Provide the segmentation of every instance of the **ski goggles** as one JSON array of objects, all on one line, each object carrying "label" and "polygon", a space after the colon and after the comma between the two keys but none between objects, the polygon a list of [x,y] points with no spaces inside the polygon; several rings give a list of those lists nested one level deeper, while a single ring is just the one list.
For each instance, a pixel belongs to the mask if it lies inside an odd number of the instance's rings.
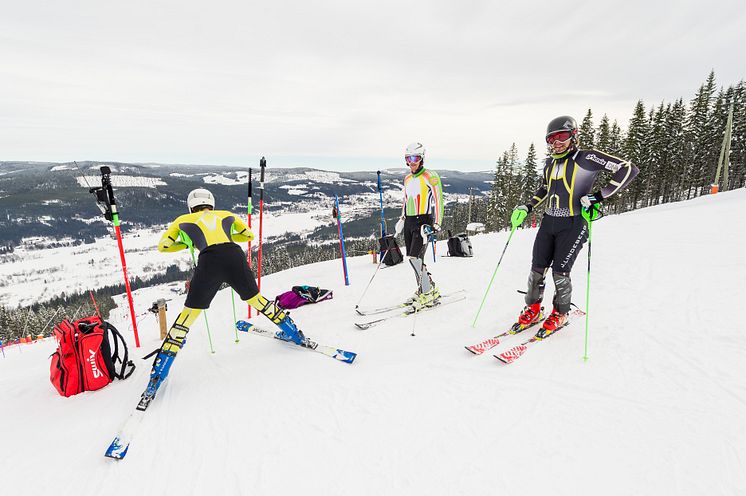
[{"label": "ski goggles", "polygon": [[573,133],[569,131],[560,131],[549,135],[546,138],[546,142],[551,145],[556,141],[566,141],[572,137]]},{"label": "ski goggles", "polygon": [[408,155],[406,156],[405,157],[405,161],[409,164],[415,164],[420,162],[422,158],[422,156],[418,155]]}]

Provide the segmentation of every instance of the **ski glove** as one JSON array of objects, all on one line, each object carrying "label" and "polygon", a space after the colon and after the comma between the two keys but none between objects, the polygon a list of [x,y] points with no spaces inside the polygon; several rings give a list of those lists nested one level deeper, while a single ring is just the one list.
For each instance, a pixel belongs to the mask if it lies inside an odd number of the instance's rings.
[{"label": "ski glove", "polygon": [[403,216],[397,221],[397,222],[395,226],[395,236],[397,236],[401,234],[404,228],[405,220]]},{"label": "ski glove", "polygon": [[437,238],[434,229],[429,225],[425,224],[420,227],[420,233],[423,240],[427,243],[435,242]]},{"label": "ski glove", "polygon": [[433,232],[436,233],[440,232],[442,230],[441,226],[437,223],[433,223],[432,228]]},{"label": "ski glove", "polygon": [[602,202],[604,198],[603,199],[602,192],[598,191],[581,197],[580,201],[582,206],[587,209],[591,207],[591,205],[597,204]]},{"label": "ski glove", "polygon": [[533,208],[529,205],[519,205],[513,210],[511,217],[511,223],[513,228],[516,228],[520,226]]}]

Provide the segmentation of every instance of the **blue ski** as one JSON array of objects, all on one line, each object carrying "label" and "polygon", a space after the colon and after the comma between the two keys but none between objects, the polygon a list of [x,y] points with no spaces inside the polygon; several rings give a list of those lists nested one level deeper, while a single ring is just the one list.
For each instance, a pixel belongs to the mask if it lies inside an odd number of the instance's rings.
[{"label": "blue ski", "polygon": [[307,337],[303,345],[296,345],[295,343],[278,338],[277,335],[282,331],[271,331],[257,326],[247,321],[239,320],[236,324],[236,328],[240,331],[245,332],[264,337],[277,339],[302,348],[317,352],[346,363],[353,363],[357,355],[356,353],[328,346],[320,345]]}]

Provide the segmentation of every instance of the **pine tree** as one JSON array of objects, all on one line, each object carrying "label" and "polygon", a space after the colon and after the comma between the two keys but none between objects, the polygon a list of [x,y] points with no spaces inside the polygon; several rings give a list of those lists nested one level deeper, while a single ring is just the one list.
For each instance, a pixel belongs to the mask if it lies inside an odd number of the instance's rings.
[{"label": "pine tree", "polygon": [[591,109],[588,110],[583,120],[579,130],[579,149],[591,149],[595,148],[595,130],[593,124],[593,118]]},{"label": "pine tree", "polygon": [[712,135],[712,129],[711,116],[713,104],[713,97],[715,90],[715,75],[712,71],[706,81],[699,89],[690,103],[689,121],[687,126],[690,137],[690,160],[688,170],[688,174],[692,182],[691,187],[687,192],[687,199],[698,196],[702,193],[704,187],[708,182],[707,174],[710,169],[709,164],[712,160],[715,153],[714,146],[715,139]]},{"label": "pine tree", "polygon": [[595,147],[599,150],[608,153],[611,147],[611,129],[608,117],[606,114],[604,114],[599,125],[596,135],[596,140]]},{"label": "pine tree", "polygon": [[640,168],[640,176],[628,188],[628,195],[631,200],[631,209],[638,208],[638,203],[642,196],[645,189],[645,182],[644,180],[645,168],[649,158],[647,146],[648,142],[649,126],[648,120],[642,100],[639,100],[636,105],[623,146],[624,157],[636,165]]},{"label": "pine tree", "polygon": [[521,190],[523,199],[527,197],[531,194],[538,188],[539,178],[537,167],[536,149],[533,143],[531,143],[528,152],[521,174],[522,178]]}]

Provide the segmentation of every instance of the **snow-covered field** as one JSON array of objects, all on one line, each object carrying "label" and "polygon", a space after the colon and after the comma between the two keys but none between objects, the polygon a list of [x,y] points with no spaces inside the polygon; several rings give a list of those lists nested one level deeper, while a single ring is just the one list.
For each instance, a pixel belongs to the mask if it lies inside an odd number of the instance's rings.
[{"label": "snow-covered field", "polygon": [[[335,290],[333,300],[293,311],[293,317],[310,338],[360,353],[352,366],[278,342],[244,335],[234,343],[230,291],[221,291],[208,313],[216,354],[210,354],[202,318],[194,326],[164,388],[151,406],[125,460],[117,462],[102,456],[120,422],[132,411],[146,382],[150,363],[137,359],[138,368],[130,379],[71,398],[59,397],[47,378],[52,341],[7,349],[0,359],[0,466],[4,467],[0,491],[8,495],[180,494],[281,495],[746,495],[746,333],[734,309],[746,298],[743,213],[746,208],[746,189],[606,218],[594,225],[589,361],[583,361],[584,324],[579,322],[531,348],[517,363],[505,367],[489,354],[474,357],[462,347],[504,330],[521,309],[523,297],[514,290],[524,288],[535,230],[518,231],[513,237],[476,330],[469,326],[507,237],[507,232],[473,237],[475,258],[429,261],[433,277],[444,291],[464,288],[468,300],[410,318],[394,320],[364,332],[354,329],[354,306],[375,269],[368,256],[349,259],[351,286],[344,287],[340,261],[319,263],[263,278],[263,293],[271,297],[295,284],[313,284]],[[403,299],[415,289],[412,270],[405,264],[380,271],[369,290],[369,306]],[[147,315],[139,326],[143,348],[129,350],[139,358],[158,346],[156,319]],[[575,303],[585,304],[585,248],[574,269]],[[155,298],[175,294],[165,287],[137,291],[136,310],[142,314]],[[132,341],[124,308],[111,319]],[[169,321],[177,315],[183,295],[169,302]],[[500,350],[525,338],[516,336],[506,339]]]},{"label": "snow-covered field", "polygon": [[[29,239],[12,253],[0,256],[0,305],[12,306],[27,305],[52,298],[63,292],[81,292],[109,285],[121,284],[123,280],[116,238],[112,236],[98,239],[94,243],[56,248],[34,249],[41,242],[50,242],[40,239]],[[161,229],[143,229],[128,231],[124,228],[123,239],[129,276],[146,279],[162,272],[170,265],[177,264],[184,270],[192,265],[188,252],[184,251],[179,255],[158,253],[157,244],[166,226]],[[307,233],[324,224],[332,222],[331,214],[318,212],[314,213],[277,212],[264,214],[263,237],[268,241],[288,233]],[[258,214],[254,226],[258,237]]]}]

